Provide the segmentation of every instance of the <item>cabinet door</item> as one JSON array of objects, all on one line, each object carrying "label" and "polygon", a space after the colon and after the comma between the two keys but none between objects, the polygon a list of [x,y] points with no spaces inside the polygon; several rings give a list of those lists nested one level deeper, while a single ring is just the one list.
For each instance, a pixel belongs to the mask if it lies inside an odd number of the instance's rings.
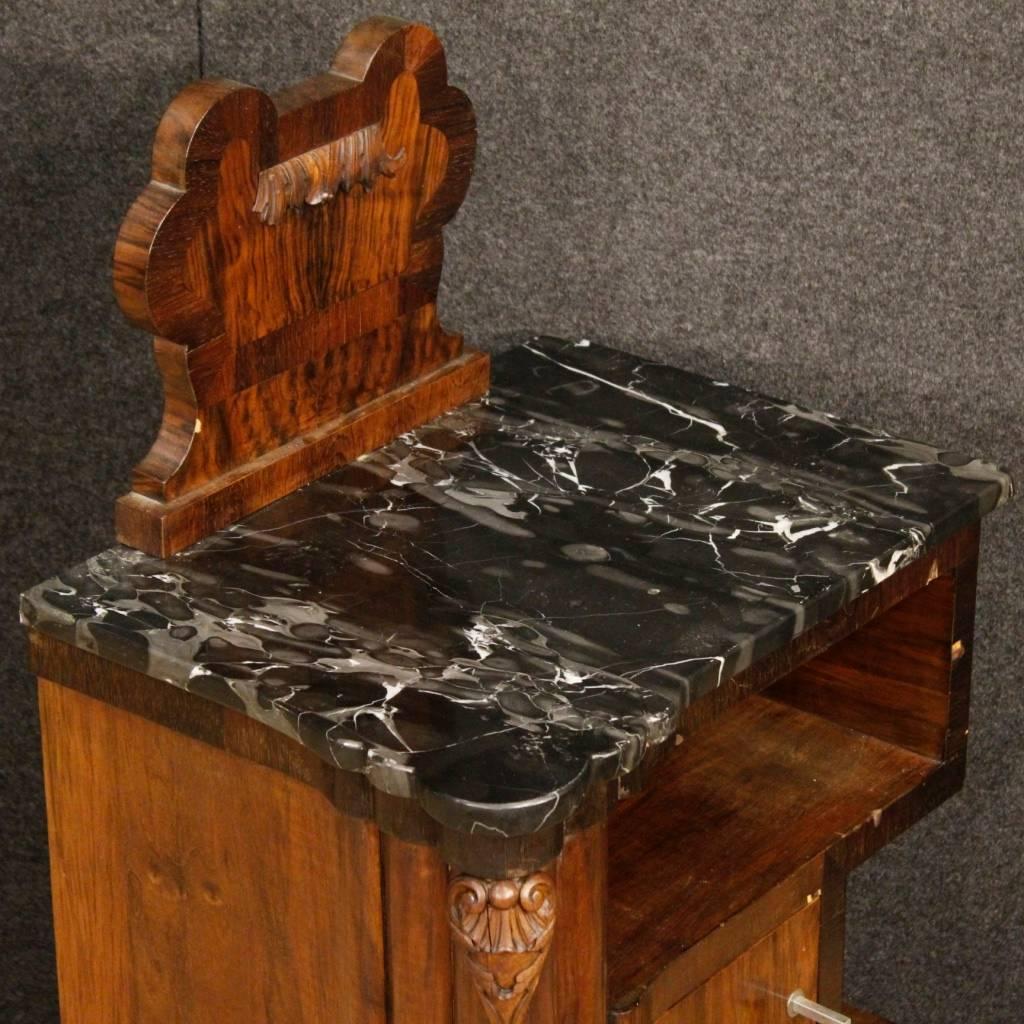
[{"label": "cabinet door", "polygon": [[661,1016],[656,1024],[794,1024],[785,1008],[791,991],[801,988],[808,997],[815,998],[816,992],[820,914],[820,901],[816,900],[793,916]]}]

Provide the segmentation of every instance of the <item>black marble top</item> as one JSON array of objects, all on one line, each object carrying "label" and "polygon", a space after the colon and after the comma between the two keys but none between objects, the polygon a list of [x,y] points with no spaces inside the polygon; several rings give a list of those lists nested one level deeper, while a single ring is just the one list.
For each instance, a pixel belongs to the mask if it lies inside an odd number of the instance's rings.
[{"label": "black marble top", "polygon": [[988,463],[899,438],[597,345],[539,339],[497,357],[490,397],[468,404],[164,561],[118,546],[30,590],[23,598],[23,621],[37,629],[257,718],[393,794],[415,797],[434,818],[461,830],[524,835],[566,818],[595,780],[627,773],[671,737],[681,708],[827,616],[1010,496],[1010,478]]}]

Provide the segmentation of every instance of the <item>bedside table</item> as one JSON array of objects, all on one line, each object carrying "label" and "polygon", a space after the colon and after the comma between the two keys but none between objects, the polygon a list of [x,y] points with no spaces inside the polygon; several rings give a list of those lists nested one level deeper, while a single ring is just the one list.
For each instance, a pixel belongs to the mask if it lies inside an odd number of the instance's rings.
[{"label": "bedside table", "polygon": [[154,334],[168,399],[162,434],[118,510],[119,545],[25,593],[22,608],[40,687],[61,1004],[64,1022],[393,1022],[403,1024],[718,1024],[879,1019],[842,1006],[845,876],[960,787],[964,773],[980,518],[1011,496],[1011,480],[994,466],[595,344],[537,337],[489,362],[438,327],[434,305],[441,266],[441,228],[466,192],[475,137],[468,100],[446,84],[441,44],[424,27],[375,18],[350,35],[330,72],[272,98],[229,82],[199,83],[176,100],[159,132],[153,182],[122,229],[117,268],[121,305]]}]

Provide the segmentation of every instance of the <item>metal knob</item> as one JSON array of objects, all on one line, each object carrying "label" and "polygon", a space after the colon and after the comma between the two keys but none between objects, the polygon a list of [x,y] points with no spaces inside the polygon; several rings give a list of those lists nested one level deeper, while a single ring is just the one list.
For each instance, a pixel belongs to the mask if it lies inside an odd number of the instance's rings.
[{"label": "metal knob", "polygon": [[812,1021],[816,1024],[852,1024],[851,1018],[843,1013],[830,1009],[806,997],[802,990],[798,989],[791,994],[787,1002],[788,1013],[791,1018],[800,1017]]}]

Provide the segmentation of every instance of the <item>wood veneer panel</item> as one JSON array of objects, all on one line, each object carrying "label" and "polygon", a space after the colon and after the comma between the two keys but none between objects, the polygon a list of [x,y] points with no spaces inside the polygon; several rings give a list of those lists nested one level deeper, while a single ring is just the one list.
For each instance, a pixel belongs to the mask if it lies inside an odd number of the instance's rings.
[{"label": "wood veneer panel", "polygon": [[952,637],[957,584],[951,574],[936,579],[818,657],[807,662],[773,685],[769,695],[847,726],[934,758],[943,757],[950,720],[951,669],[953,664],[955,639],[965,646],[969,637]]},{"label": "wood veneer panel", "polygon": [[671,753],[661,767],[657,786],[619,807],[609,819],[609,1003],[613,1009],[627,1010],[645,1000],[665,1009],[681,995],[682,980],[669,969],[682,954],[824,852],[833,849],[845,870],[954,789],[960,775],[929,759],[761,696],[753,696],[728,711],[712,726]]},{"label": "wood veneer panel", "polygon": [[325,795],[299,781],[43,679],[38,689],[42,722],[61,1006],[64,1024],[129,1021],[133,1024],[293,1024],[335,1019],[385,1024],[385,1005],[378,832],[373,825],[341,815]]},{"label": "wood veneer panel", "polygon": [[364,776],[336,769],[298,741],[246,715],[163,681],[103,658],[93,652],[71,646],[32,629],[28,634],[30,667],[39,676],[177,732],[288,775],[320,791],[348,815],[367,818],[372,812],[372,796]]},{"label": "wood veneer panel", "polygon": [[382,843],[387,931],[386,951],[389,994],[389,1024],[447,1024],[451,1021],[453,996],[452,953],[447,915],[448,868],[435,847],[406,842],[384,834]]},{"label": "wood veneer panel", "polygon": [[959,564],[954,571],[956,591],[952,630],[949,721],[943,758],[948,759],[964,755],[967,744],[973,656],[979,550],[976,545],[972,556]]},{"label": "wood veneer panel", "polygon": [[842,1004],[844,986],[846,933],[846,902],[847,870],[833,855],[825,855],[823,868],[821,910],[821,938],[819,946],[818,1000],[828,1006],[838,1006]]},{"label": "wood veneer panel", "polygon": [[190,84],[172,101],[155,134],[151,180],[127,213],[114,252],[114,288],[127,319],[153,334],[165,395],[164,421],[152,449],[133,472],[133,490],[116,505],[118,539],[163,557],[487,389],[487,357],[463,351],[462,337],[441,328],[435,306],[443,259],[442,227],[454,216],[468,188],[475,155],[476,121],[467,96],[447,84],[447,65],[441,42],[427,27],[376,17],[357,26],[343,42],[329,71],[296,84],[276,97],[225,79],[206,79]]},{"label": "wood veneer panel", "polygon": [[798,987],[813,999],[816,993],[817,953],[819,918],[819,904],[815,901],[791,917],[747,952],[658,1019],[658,1024],[793,1024],[785,1006],[789,994]]},{"label": "wood veneer panel", "polygon": [[[651,1024],[659,1014],[686,993],[694,991],[776,928],[782,922],[804,908],[811,901],[821,899],[824,858],[819,857],[801,867],[781,883],[726,921],[695,945],[683,952],[645,989],[639,989],[634,995],[635,1005],[626,1010],[624,997],[612,1017],[616,1024]],[[819,980],[822,967],[819,954]]]},{"label": "wood veneer panel", "polygon": [[435,371],[386,393],[354,411],[346,411],[263,453],[178,496],[163,501],[136,491],[117,499],[117,537],[120,542],[165,557],[278,498],[406,432],[485,392],[489,381],[489,356],[471,349]]},{"label": "wood veneer panel", "polygon": [[607,888],[607,840],[604,822],[568,837],[556,869],[556,880],[559,899],[558,914],[549,970],[541,979],[537,996],[541,1006],[548,1002],[549,1011],[527,1018],[527,1024],[605,1024],[607,1019],[605,962],[606,958],[605,900]]},{"label": "wood veneer panel", "polygon": [[344,814],[373,819],[382,830],[403,839],[439,847],[442,861],[472,873],[500,876],[537,870],[559,855],[566,827],[582,828],[600,811],[603,789],[595,794],[594,803],[564,826],[510,839],[490,834],[471,835],[441,826],[424,812],[414,800],[390,796],[371,787],[364,774],[337,769],[299,741],[235,710],[32,629],[29,633],[30,666],[38,675],[176,731],[291,776],[322,791]]}]

